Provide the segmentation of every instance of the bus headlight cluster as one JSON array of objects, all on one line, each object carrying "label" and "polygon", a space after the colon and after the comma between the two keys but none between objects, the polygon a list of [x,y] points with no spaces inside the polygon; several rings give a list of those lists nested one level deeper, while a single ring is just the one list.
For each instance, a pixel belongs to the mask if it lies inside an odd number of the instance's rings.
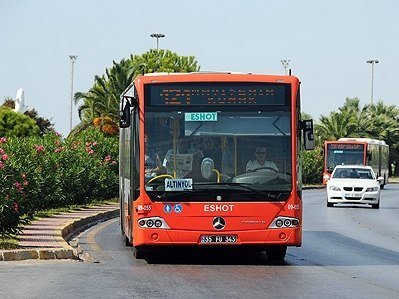
[{"label": "bus headlight cluster", "polygon": [[148,218],[142,218],[138,220],[138,225],[143,228],[157,228],[170,229],[170,228],[167,224],[163,218],[159,217],[150,217]]},{"label": "bus headlight cluster", "polygon": [[275,218],[271,224],[270,223],[269,228],[277,228],[298,227],[299,225],[299,219],[295,218],[287,217],[278,216],[280,217]]}]

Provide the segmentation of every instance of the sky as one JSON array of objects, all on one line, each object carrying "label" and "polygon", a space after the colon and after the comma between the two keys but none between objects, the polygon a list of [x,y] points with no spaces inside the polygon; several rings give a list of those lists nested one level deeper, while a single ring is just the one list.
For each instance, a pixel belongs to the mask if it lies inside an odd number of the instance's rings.
[{"label": "sky", "polygon": [[[374,66],[373,95],[374,102],[381,101],[385,104],[399,106],[399,97],[397,93],[399,62],[399,0],[338,0],[334,1],[314,0],[203,0],[199,1],[183,0],[155,0],[147,1],[125,0],[70,0],[66,1],[46,0],[0,0],[0,103],[7,97],[15,98],[18,88],[24,89],[25,104],[53,122],[57,131],[65,136],[69,133],[70,120],[72,65],[69,55],[78,55],[74,66],[73,91],[87,92],[93,85],[95,75],[101,75],[116,62],[133,54],[138,55],[156,47],[156,39],[149,37],[153,33],[162,33],[166,36],[159,40],[159,48],[173,51],[182,56],[195,56],[202,71],[227,71],[272,74],[284,74],[284,69],[281,60],[290,60],[291,73],[301,80],[302,111],[308,113],[316,120],[322,115],[326,116],[343,105],[346,98],[358,97],[362,106],[370,103],[372,67],[365,61],[375,59],[380,61]],[[77,110],[79,105],[73,104],[73,126],[79,123]]]}]

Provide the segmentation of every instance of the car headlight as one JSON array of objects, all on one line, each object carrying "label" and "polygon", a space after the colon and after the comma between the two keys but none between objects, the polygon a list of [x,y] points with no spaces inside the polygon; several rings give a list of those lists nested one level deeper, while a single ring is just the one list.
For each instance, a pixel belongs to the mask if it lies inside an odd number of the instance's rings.
[{"label": "car headlight", "polygon": [[333,191],[341,191],[341,188],[337,186],[329,186],[329,189]]},{"label": "car headlight", "polygon": [[378,187],[368,187],[366,190],[366,192],[374,192],[378,191]]}]

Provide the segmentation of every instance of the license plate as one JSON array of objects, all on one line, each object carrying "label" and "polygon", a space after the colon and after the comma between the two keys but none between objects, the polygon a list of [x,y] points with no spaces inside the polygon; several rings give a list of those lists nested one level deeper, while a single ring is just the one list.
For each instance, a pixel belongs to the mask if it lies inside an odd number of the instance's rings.
[{"label": "license plate", "polygon": [[345,197],[361,197],[361,194],[359,193],[349,193],[345,194]]},{"label": "license plate", "polygon": [[237,243],[237,236],[235,235],[202,235],[200,239],[200,243],[204,244],[211,243]]}]

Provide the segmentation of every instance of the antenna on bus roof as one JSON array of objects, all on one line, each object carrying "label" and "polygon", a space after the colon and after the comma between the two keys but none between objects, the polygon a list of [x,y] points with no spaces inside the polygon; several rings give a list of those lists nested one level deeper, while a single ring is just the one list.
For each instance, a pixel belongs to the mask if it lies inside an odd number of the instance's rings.
[{"label": "antenna on bus roof", "polygon": [[290,67],[289,71],[289,75],[290,77],[292,73],[292,69]]}]

